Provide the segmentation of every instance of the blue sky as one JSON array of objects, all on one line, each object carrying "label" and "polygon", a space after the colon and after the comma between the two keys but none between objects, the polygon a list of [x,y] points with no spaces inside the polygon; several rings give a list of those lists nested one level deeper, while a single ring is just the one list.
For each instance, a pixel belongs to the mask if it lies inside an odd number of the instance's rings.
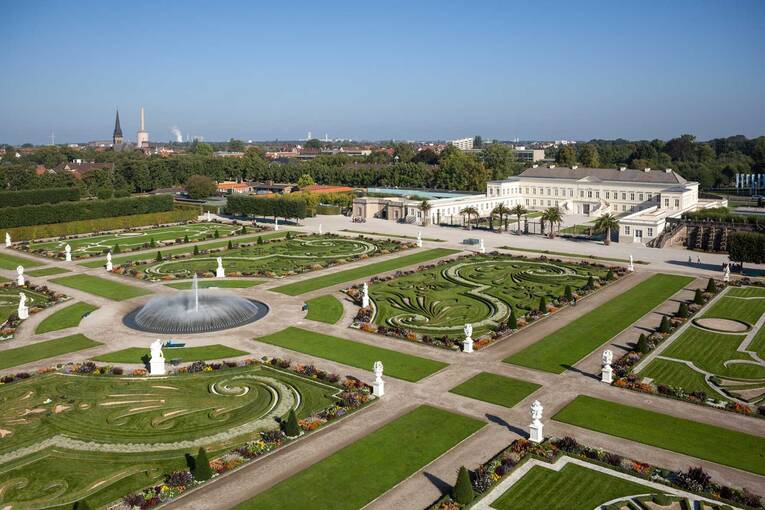
[{"label": "blue sky", "polygon": [[609,1],[447,2],[238,2],[233,1],[31,2],[5,2],[0,44],[3,56],[0,74],[0,143],[46,143],[54,129],[57,143],[110,138],[115,107],[119,107],[125,136],[135,140],[139,105],[144,105],[151,140],[170,140],[172,126],[207,139],[297,139],[312,134],[359,139],[445,139],[480,134],[485,138],[514,139],[667,138],[688,132],[702,139],[736,134],[765,135],[765,4],[762,0],[710,1]]}]

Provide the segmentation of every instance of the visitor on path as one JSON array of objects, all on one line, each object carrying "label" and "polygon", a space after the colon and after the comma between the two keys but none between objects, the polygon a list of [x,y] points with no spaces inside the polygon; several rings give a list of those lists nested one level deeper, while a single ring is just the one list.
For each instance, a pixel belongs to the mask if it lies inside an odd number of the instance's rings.
[{"label": "visitor on path", "polygon": [[692,258],[689,254],[688,260],[688,264],[691,265],[692,265]]},{"label": "visitor on path", "polygon": [[700,266],[701,262],[700,258],[698,255],[697,258],[697,264],[699,264]]}]

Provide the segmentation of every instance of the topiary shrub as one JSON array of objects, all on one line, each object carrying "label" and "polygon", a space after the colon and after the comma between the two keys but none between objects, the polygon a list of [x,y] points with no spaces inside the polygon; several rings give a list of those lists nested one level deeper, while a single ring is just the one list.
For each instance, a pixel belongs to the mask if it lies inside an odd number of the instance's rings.
[{"label": "topiary shrub", "polygon": [[289,413],[287,419],[284,423],[284,431],[285,435],[291,438],[299,437],[301,431],[299,426],[297,417],[293,408]]},{"label": "topiary shrub", "polygon": [[668,506],[672,503],[672,499],[668,496],[664,494],[656,494],[652,496],[652,502],[660,506]]},{"label": "topiary shrub", "polygon": [[679,306],[678,311],[676,315],[681,318],[688,318],[689,316],[689,311],[688,306],[685,302],[681,302]]},{"label": "topiary shrub", "polygon": [[156,262],[161,262],[163,261],[163,257],[161,253],[161,251],[157,251],[157,253],[155,259]]},{"label": "topiary shrub", "polygon": [[199,255],[199,249],[198,245],[195,245],[193,249],[193,255]]},{"label": "topiary shrub", "polygon": [[468,470],[464,465],[459,470],[457,480],[455,486],[453,487],[451,496],[454,501],[462,505],[466,505],[472,503],[475,497]]},{"label": "topiary shrub", "polygon": [[671,325],[669,320],[667,316],[663,316],[659,327],[659,332],[662,333],[669,333],[671,330]]},{"label": "topiary shrub", "polygon": [[539,308],[540,313],[546,314],[547,312],[547,305],[546,300],[544,296],[543,296],[541,297],[540,298],[539,305],[538,310]]},{"label": "topiary shrub", "polygon": [[607,273],[605,278],[607,281],[611,281],[614,280],[614,275],[612,270],[610,268]]},{"label": "topiary shrub", "polygon": [[646,338],[645,334],[641,334],[638,340],[636,345],[637,351],[643,354],[645,354],[649,352],[650,348],[647,337]]},{"label": "topiary shrub", "polygon": [[701,289],[696,289],[694,296],[694,300],[693,301],[695,304],[702,305],[704,304],[704,298]]},{"label": "topiary shrub", "polygon": [[264,243],[263,238],[260,236],[258,236],[257,239],[256,244],[261,245]]},{"label": "topiary shrub", "polygon": [[233,249],[233,244],[231,240],[229,240],[227,245],[227,249],[229,250]]},{"label": "topiary shrub", "polygon": [[154,237],[150,238],[149,246],[152,248],[156,247],[156,242],[154,238],[152,238]]},{"label": "topiary shrub", "polygon": [[72,507],[73,510],[90,510],[91,507],[89,505],[85,500],[82,500],[75,502]]},{"label": "topiary shrub", "polygon": [[113,251],[114,254],[118,254],[121,253],[121,248],[119,244],[115,244]]},{"label": "topiary shrub", "polygon": [[201,482],[208,480],[212,477],[212,469],[210,468],[209,461],[205,448],[200,448],[200,449],[194,463],[194,467],[192,472],[194,479]]},{"label": "topiary shrub", "polygon": [[216,239],[220,238],[220,234],[218,229],[216,229],[215,228],[213,237]]},{"label": "topiary shrub", "polygon": [[712,293],[716,293],[717,291],[716,283],[714,279],[710,278],[708,281],[707,287],[706,288],[706,292]]},{"label": "topiary shrub", "polygon": [[513,330],[519,329],[518,328],[517,319],[514,310],[514,308],[510,307],[510,314],[508,320],[508,327]]},{"label": "topiary shrub", "polygon": [[186,235],[188,234],[184,235],[183,242],[185,243],[189,243],[190,241],[188,235]]},{"label": "topiary shrub", "polygon": [[566,285],[564,291],[564,298],[569,301],[573,301],[573,293],[570,285]]}]

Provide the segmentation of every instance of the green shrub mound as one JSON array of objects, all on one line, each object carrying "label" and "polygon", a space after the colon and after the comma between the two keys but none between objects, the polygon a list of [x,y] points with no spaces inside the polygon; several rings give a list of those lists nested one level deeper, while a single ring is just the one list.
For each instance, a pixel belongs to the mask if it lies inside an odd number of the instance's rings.
[{"label": "green shrub mound", "polygon": [[466,466],[460,467],[456,483],[452,491],[452,498],[458,503],[462,505],[470,504],[474,500],[475,496],[470,479],[469,473]]},{"label": "green shrub mound", "polygon": [[291,438],[298,437],[301,433],[297,417],[293,409],[291,409],[288,415],[287,419],[284,423],[284,431],[285,435]]},{"label": "green shrub mound", "polygon": [[212,477],[212,470],[210,466],[208,457],[205,448],[200,448],[197,456],[194,462],[194,467],[192,472],[194,479],[201,482],[208,480]]},{"label": "green shrub mound", "polygon": [[80,201],[80,192],[79,188],[73,187],[63,187],[61,188],[55,188],[39,189],[16,191],[8,191],[0,192],[0,208],[19,207],[27,205],[48,204],[53,204],[61,202]]}]

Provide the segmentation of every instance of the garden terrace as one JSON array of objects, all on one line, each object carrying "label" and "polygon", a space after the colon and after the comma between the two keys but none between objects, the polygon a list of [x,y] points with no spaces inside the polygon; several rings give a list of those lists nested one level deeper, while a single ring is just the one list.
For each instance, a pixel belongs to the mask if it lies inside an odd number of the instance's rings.
[{"label": "garden terrace", "polygon": [[117,301],[121,301],[148,294],[151,292],[142,288],[129,285],[107,279],[85,274],[79,274],[77,275],[62,277],[50,280],[53,283],[72,288]]},{"label": "garden terrace", "polygon": [[335,324],[342,318],[344,311],[343,305],[334,295],[325,295],[306,301],[308,311],[306,317],[307,319],[322,322],[329,324]]},{"label": "garden terrace", "polygon": [[[203,360],[218,360],[247,355],[247,352],[232,348],[224,345],[216,344],[196,347],[165,348],[163,352],[168,361],[192,362]],[[137,364],[142,363],[146,364],[150,357],[150,350],[145,348],[137,347],[129,348],[93,357],[93,361],[109,363],[126,363]]]},{"label": "garden terrace", "polygon": [[[284,418],[292,408],[301,420],[311,418],[321,411],[343,405],[340,387],[315,381],[303,376],[256,364],[207,372],[203,363],[192,365],[198,372],[158,379],[105,376],[93,365],[70,365],[71,373],[51,373],[18,380],[0,387],[0,428],[3,434],[0,453],[0,506],[11,502],[38,508],[50,508],[87,498],[91,505],[101,506],[162,478],[170,470],[183,468],[183,453],[205,446],[213,453],[233,448],[260,437],[263,431],[279,430],[276,418]],[[52,483],[59,488],[54,491],[48,490]],[[84,371],[91,375],[73,375]]]},{"label": "garden terrace", "polygon": [[[92,340],[80,334],[77,334],[48,341],[38,342],[33,344],[1,351],[0,360],[0,370],[2,370],[33,362],[82,350],[101,345],[101,343]],[[3,406],[11,404],[2,398],[2,392],[3,386],[0,385],[0,400],[3,404]],[[0,417],[0,428],[2,428],[2,418]],[[0,451],[5,443],[0,443]],[[4,412],[0,409],[0,416]]]},{"label": "garden terrace", "polygon": [[[389,240],[363,239],[350,239],[329,235],[314,235],[292,239],[277,240],[256,244],[242,245],[226,250],[219,254],[223,259],[223,264],[228,276],[286,276],[342,264],[367,257],[395,252],[407,247],[400,242]],[[208,277],[214,275],[217,265],[215,256],[201,255],[178,260],[173,260],[151,263],[144,269],[144,277],[148,279],[188,278],[195,274]]]},{"label": "garden terrace", "polygon": [[126,252],[150,248],[152,242],[158,247],[184,243],[187,238],[189,243],[214,238],[216,230],[219,236],[233,236],[241,231],[241,226],[237,225],[212,223],[190,223],[171,226],[136,229],[131,229],[114,233],[86,235],[39,242],[35,241],[20,244],[21,249],[51,257],[63,258],[65,245],[70,244],[72,258],[80,258],[104,255],[110,251],[114,253],[117,244],[121,252]]},{"label": "garden terrace", "polygon": [[537,384],[517,379],[486,372],[482,372],[448,391],[452,393],[506,407],[511,408],[540,388],[541,386]]},{"label": "garden terrace", "polygon": [[0,253],[0,269],[15,270],[20,265],[25,267],[25,268],[42,266],[44,264],[41,262],[24,257],[17,256],[6,253]]},{"label": "garden terrace", "polygon": [[19,294],[22,292],[27,296],[27,305],[30,309],[30,311],[47,307],[51,300],[51,296],[46,292],[34,290],[26,287],[19,287],[11,283],[7,283],[0,286],[0,325],[6,322],[12,314],[16,317],[20,298]]},{"label": "garden terrace", "polygon": [[373,283],[368,290],[374,305],[374,322],[383,333],[387,327],[428,336],[462,338],[464,324],[472,324],[476,335],[494,331],[507,322],[512,308],[517,319],[523,320],[526,315],[537,319],[541,299],[545,299],[548,305],[558,307],[565,303],[565,288],[569,285],[573,294],[584,295],[590,276],[596,282],[605,282],[609,268],[597,265],[569,263],[547,260],[532,260],[502,255],[465,257]]},{"label": "garden terrace", "polygon": [[73,327],[78,326],[83,318],[88,314],[99,308],[84,302],[79,302],[67,306],[54,312],[39,323],[35,331],[36,334],[41,334]]}]

